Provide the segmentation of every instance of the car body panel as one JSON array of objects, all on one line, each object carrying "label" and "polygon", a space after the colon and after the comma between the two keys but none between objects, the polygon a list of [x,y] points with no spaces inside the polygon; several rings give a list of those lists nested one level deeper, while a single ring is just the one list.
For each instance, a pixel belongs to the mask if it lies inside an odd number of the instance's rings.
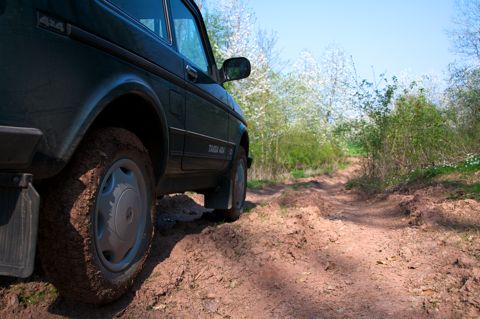
[{"label": "car body panel", "polygon": [[[219,77],[213,72],[209,75],[204,74],[195,83],[186,79],[185,66],[188,62],[178,54],[172,34],[164,41],[108,1],[102,0],[78,1],[33,0],[33,5],[27,1],[5,0],[0,6],[5,12],[0,18],[0,40],[9,43],[0,53],[0,70],[4,76],[0,81],[0,125],[7,126],[36,128],[43,132],[31,166],[23,170],[33,174],[37,180],[53,177],[66,165],[84,136],[94,123],[97,117],[111,102],[125,94],[136,94],[150,103],[158,117],[159,127],[154,129],[160,130],[165,139],[159,146],[165,157],[162,172],[163,179],[174,178],[181,174],[196,175],[211,172],[220,173],[227,169],[233,154],[235,145],[241,137],[241,130],[233,129],[244,125],[245,121],[242,114],[232,104],[232,99],[219,83],[214,79]],[[213,58],[203,22],[195,5],[186,0],[199,21],[199,27],[206,43],[205,48],[212,65]],[[43,26],[38,20],[43,16],[49,17],[65,26],[61,31]]]}]

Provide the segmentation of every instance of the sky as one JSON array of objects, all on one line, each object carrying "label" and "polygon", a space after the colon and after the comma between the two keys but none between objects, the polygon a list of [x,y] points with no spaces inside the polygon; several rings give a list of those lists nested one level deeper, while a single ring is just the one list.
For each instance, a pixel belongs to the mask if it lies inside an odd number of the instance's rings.
[{"label": "sky", "polygon": [[446,31],[452,29],[452,21],[455,11],[455,0],[300,0],[292,1],[270,0],[250,0],[249,5],[255,13],[258,25],[262,28],[276,33],[278,38],[277,46],[283,59],[294,61],[302,50],[308,50],[320,59],[326,47],[332,44],[342,49],[352,56],[359,76],[373,80],[373,73],[377,75],[385,72],[389,75],[409,74],[413,76],[429,74],[445,79],[448,64],[458,59],[452,51],[451,42]]}]

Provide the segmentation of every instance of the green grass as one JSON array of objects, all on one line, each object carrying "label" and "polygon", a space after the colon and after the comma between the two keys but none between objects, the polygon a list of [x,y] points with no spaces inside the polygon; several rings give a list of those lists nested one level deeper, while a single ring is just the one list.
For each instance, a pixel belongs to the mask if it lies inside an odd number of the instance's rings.
[{"label": "green grass", "polygon": [[244,208],[243,212],[247,214],[251,212],[251,211],[257,206],[253,204],[251,205],[246,204]]},{"label": "green grass", "polygon": [[53,300],[59,295],[56,289],[53,285],[49,284],[45,289],[39,290],[27,291],[26,289],[22,289],[18,294],[19,303],[23,305],[36,305],[44,302],[48,300]]},{"label": "green grass", "polygon": [[286,189],[290,189],[295,191],[305,189],[313,188],[318,186],[318,183],[314,182],[304,182],[302,183],[297,183],[287,186]]},{"label": "green grass", "polygon": [[346,187],[347,190],[354,189],[359,189],[368,194],[374,194],[380,192],[384,189],[384,183],[378,178],[371,177],[365,176],[362,176],[354,178],[347,182]]},{"label": "green grass", "polygon": [[[474,173],[480,170],[480,153],[479,155],[471,156],[464,161],[458,163],[452,164],[439,165],[430,167],[423,169],[419,169],[412,172],[404,176],[397,177],[398,181],[403,182],[409,183],[419,181],[429,181],[435,178],[457,174],[456,178],[462,180],[466,179]],[[475,191],[475,187],[472,188],[472,190]]]},{"label": "green grass", "polygon": [[480,197],[480,183],[476,183],[471,185],[466,186],[467,193],[468,192],[475,194]]},{"label": "green grass", "polygon": [[259,189],[271,184],[275,183],[274,182],[270,180],[250,180],[248,181],[247,182],[247,187],[251,189]]},{"label": "green grass", "polygon": [[470,242],[474,239],[474,236],[469,232],[464,232],[466,233],[462,233],[461,232],[460,237],[463,241]]},{"label": "green grass", "polygon": [[292,171],[291,174],[293,178],[297,179],[301,178],[305,178],[306,177],[305,172],[305,171],[300,169],[296,169]]},{"label": "green grass", "polygon": [[480,171],[480,155],[470,156],[467,160],[454,164],[449,164],[431,167],[424,169],[417,170],[407,175],[407,180],[424,179],[430,179],[439,176],[451,174],[456,173],[464,173],[468,174]]},{"label": "green grass", "polygon": [[347,155],[353,157],[366,156],[366,154],[367,154],[365,150],[360,144],[356,143],[348,142],[346,146],[347,150]]},{"label": "green grass", "polygon": [[327,164],[320,168],[318,168],[296,169],[290,172],[291,177],[295,179],[313,177],[325,174],[332,174],[333,172],[347,168],[350,163],[349,161],[345,160],[344,160],[334,164]]},{"label": "green grass", "polygon": [[474,199],[478,201],[480,201],[480,183],[469,184],[459,183],[452,183],[444,182],[445,186],[451,186],[454,190],[450,193],[449,198],[452,199]]},{"label": "green grass", "polygon": [[[351,163],[349,160],[345,160],[347,161],[340,162],[338,165],[337,171],[338,170],[343,170],[347,168]],[[328,173],[332,173],[333,171],[333,170],[332,168],[332,172],[325,172]]]},{"label": "green grass", "polygon": [[392,176],[383,180],[366,176],[362,176],[351,180],[347,183],[347,189],[357,188],[369,193],[378,193],[389,187],[401,184],[428,184],[435,183],[440,184],[450,190],[449,198],[454,199],[463,199],[467,198],[480,200],[480,183],[474,173],[480,171],[480,154],[469,157],[465,160],[455,164],[451,164],[439,165],[417,170],[402,176]]}]

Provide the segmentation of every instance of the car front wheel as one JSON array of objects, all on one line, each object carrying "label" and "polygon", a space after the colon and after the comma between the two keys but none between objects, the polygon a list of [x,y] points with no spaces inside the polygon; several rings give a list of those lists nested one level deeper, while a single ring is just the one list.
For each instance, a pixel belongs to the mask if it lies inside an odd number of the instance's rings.
[{"label": "car front wheel", "polygon": [[39,243],[40,255],[45,272],[62,295],[68,298],[84,302],[98,304],[106,303],[117,299],[132,285],[133,281],[142,268],[149,250],[152,238],[155,213],[154,206],[154,189],[153,172],[150,157],[139,139],[131,132],[118,128],[106,128],[98,130],[87,136],[66,169],[53,181],[43,207]]}]

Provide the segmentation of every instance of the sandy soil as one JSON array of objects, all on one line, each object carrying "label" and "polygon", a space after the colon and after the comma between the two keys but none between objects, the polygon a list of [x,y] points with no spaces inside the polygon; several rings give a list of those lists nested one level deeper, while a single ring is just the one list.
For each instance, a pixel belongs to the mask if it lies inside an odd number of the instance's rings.
[{"label": "sandy soil", "polygon": [[353,165],[342,172],[249,191],[247,212],[235,223],[218,222],[199,204],[201,197],[180,195],[163,199],[159,204],[159,219],[151,255],[133,289],[119,301],[103,307],[93,307],[69,302],[58,297],[40,271],[27,281],[3,282],[0,286],[0,317],[40,318],[44,317],[195,318],[480,318],[480,203],[473,200],[449,200],[441,187],[406,189],[370,198],[344,188],[359,166]]}]

